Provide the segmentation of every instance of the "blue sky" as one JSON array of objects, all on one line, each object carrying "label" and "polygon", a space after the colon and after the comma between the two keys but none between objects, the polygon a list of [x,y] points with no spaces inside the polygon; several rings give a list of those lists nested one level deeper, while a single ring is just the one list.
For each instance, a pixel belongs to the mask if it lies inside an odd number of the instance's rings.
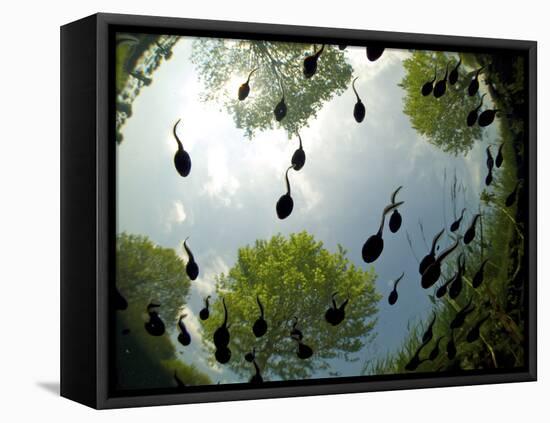
[{"label": "blue sky", "polygon": [[[278,233],[286,234],[307,230],[334,252],[338,243],[348,250],[348,257],[363,269],[369,267],[361,260],[361,248],[366,239],[377,231],[382,209],[389,203],[391,194],[398,186],[404,185],[397,198],[405,203],[400,209],[404,223],[399,233],[384,232],[385,247],[382,255],[374,264],[378,291],[384,296],[379,307],[376,340],[358,355],[358,361],[349,364],[335,359],[331,371],[338,370],[343,375],[358,375],[366,360],[382,356],[398,347],[406,334],[408,322],[426,318],[431,306],[426,293],[419,285],[418,264],[407,242],[408,231],[418,259],[428,253],[419,228],[421,220],[428,245],[433,235],[454,220],[450,197],[450,184],[455,172],[459,181],[468,188],[456,207],[475,209],[484,179],[485,148],[497,135],[493,129],[486,130],[483,141],[475,145],[468,155],[456,157],[442,152],[417,134],[402,111],[404,91],[397,85],[405,74],[401,62],[410,55],[407,51],[389,50],[376,62],[368,62],[363,48],[348,47],[346,54],[358,79],[356,86],[367,109],[365,121],[357,125],[352,115],[355,97],[351,88],[326,103],[318,115],[301,133],[307,160],[303,170],[289,173],[295,206],[292,215],[282,222],[275,217],[275,202],[285,192],[284,173],[299,142],[278,129],[260,133],[250,142],[234,124],[232,118],[215,103],[201,103],[198,98],[202,88],[189,58],[192,38],[182,38],[174,48],[174,55],[155,72],[153,85],[143,88],[133,104],[133,115],[123,128],[124,142],[117,147],[117,230],[146,235],[161,246],[173,248],[186,260],[181,243],[187,235],[202,272],[193,283],[186,307],[189,313],[186,322],[194,341],[181,357],[210,374],[214,381],[235,382],[233,375],[222,367],[208,365],[201,347],[197,316],[203,297],[213,292],[216,275],[233,267],[238,248]],[[171,128],[178,118],[183,119],[177,131],[194,164],[190,175],[183,180],[173,168],[173,157],[177,147]],[[392,308],[386,303],[393,282],[404,271],[405,276],[399,285],[399,302]],[[235,92],[247,75],[235,75],[229,83]],[[443,236],[441,245],[443,249],[450,241]]]}]

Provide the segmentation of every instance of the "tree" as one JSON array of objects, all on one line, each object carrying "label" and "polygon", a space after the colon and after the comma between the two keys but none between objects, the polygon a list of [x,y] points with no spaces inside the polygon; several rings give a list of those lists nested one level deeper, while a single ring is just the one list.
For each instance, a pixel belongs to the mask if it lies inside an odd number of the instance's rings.
[{"label": "tree", "polygon": [[[338,357],[348,360],[376,335],[372,332],[376,322],[377,303],[381,297],[375,290],[375,275],[373,270],[364,271],[353,264],[346,256],[346,251],[339,245],[336,253],[332,253],[305,231],[286,238],[278,234],[269,240],[256,240],[255,245],[239,249],[237,262],[227,275],[222,274],[217,277],[217,298],[213,305],[211,318],[203,323],[204,339],[212,341],[214,331],[219,327],[223,319],[222,297],[228,309],[231,339],[229,346],[233,356],[227,365],[234,371],[247,379],[252,373],[253,366],[242,358],[255,347],[258,364],[264,378],[301,379],[309,377],[315,370],[329,368],[327,360]],[[337,291],[336,301],[339,306],[348,297],[345,320],[337,326],[332,326],[325,321],[325,313],[331,303],[331,294]],[[298,320],[298,327],[304,334],[303,342],[314,350],[313,356],[305,361],[296,356],[297,343],[289,337],[294,315]],[[253,335],[252,326],[260,314],[256,299],[257,294],[264,307],[268,330],[264,336],[258,339]]]},{"label": "tree", "polygon": [[115,78],[116,94],[116,127],[115,136],[117,144],[123,141],[122,129],[125,123],[132,115],[132,104],[143,88],[150,85],[153,81],[153,74],[163,61],[169,60],[172,55],[172,49],[180,38],[176,36],[161,36],[150,34],[117,33],[116,44]]},{"label": "tree", "polygon": [[[433,79],[435,70],[437,67],[437,81],[443,78],[447,63],[451,62],[449,66],[449,73],[457,62],[442,52],[416,51],[402,63],[407,73],[399,85],[405,90],[404,113],[408,115],[414,129],[427,138],[428,142],[454,155],[467,153],[472,147],[475,141],[481,139],[482,131],[477,124],[471,127],[466,126],[466,120],[468,113],[479,105],[480,99],[480,94],[470,97],[466,90],[472,76],[472,72],[464,72],[465,65],[459,66],[459,80],[454,86],[447,84],[447,91],[442,97],[436,98],[432,95],[422,96],[421,90],[424,83]],[[465,59],[469,59],[470,55],[463,55]]]},{"label": "tree", "polygon": [[[315,117],[323,103],[340,94],[348,87],[352,74],[352,68],[346,61],[343,52],[331,46],[326,46],[319,59],[317,73],[307,80],[303,74],[303,61],[305,57],[312,54],[319,49],[320,45],[261,41],[229,40],[206,38],[200,38],[194,41],[191,60],[197,67],[200,79],[204,85],[205,90],[202,95],[202,101],[218,100],[222,102],[224,108],[232,115],[237,128],[244,129],[246,136],[251,139],[258,130],[274,129],[276,123],[273,110],[284,94],[288,112],[286,116],[280,123],[290,136],[306,125],[311,117]],[[249,97],[243,101],[237,100],[237,91],[240,84],[245,82],[249,73],[255,68],[259,68],[252,76],[250,81],[251,91]]]},{"label": "tree", "polygon": [[185,303],[185,299],[188,293],[190,282],[185,272],[185,265],[182,259],[177,255],[173,249],[163,248],[154,244],[145,236],[123,233],[117,236],[117,260],[116,267],[117,287],[128,303],[139,307],[144,312],[151,301],[156,302],[161,305],[159,310],[165,322],[175,323],[179,315],[179,311]]},{"label": "tree", "polygon": [[[179,311],[185,303],[190,283],[186,275],[183,261],[173,250],[157,246],[144,236],[122,233],[117,236],[116,261],[116,286],[129,303],[127,309],[116,312],[116,362],[117,386],[122,389],[175,387],[174,371],[177,371],[178,377],[188,385],[212,383],[208,376],[176,358],[176,351],[170,339],[170,333],[175,329]],[[166,334],[160,337],[152,337],[145,331],[144,324],[147,318],[146,308],[151,300],[160,304],[159,313],[166,326]]]}]

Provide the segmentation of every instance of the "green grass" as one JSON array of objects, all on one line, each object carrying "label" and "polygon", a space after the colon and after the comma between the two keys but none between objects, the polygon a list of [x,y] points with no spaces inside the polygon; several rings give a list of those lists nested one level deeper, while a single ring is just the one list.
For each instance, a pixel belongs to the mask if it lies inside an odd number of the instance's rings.
[{"label": "green grass", "polygon": [[[433,339],[420,351],[420,360],[426,358],[435,346],[438,338],[442,337],[439,354],[435,359],[422,362],[414,372],[431,372],[482,369],[506,369],[525,366],[524,337],[524,319],[525,273],[523,266],[525,226],[517,207],[523,196],[524,186],[520,184],[516,203],[509,208],[504,205],[506,197],[514,190],[523,159],[523,120],[509,115],[507,119],[499,119],[501,142],[506,142],[503,149],[504,161],[502,167],[494,171],[494,182],[481,194],[480,205],[482,217],[475,241],[462,249],[466,259],[466,271],[462,292],[454,301],[447,295],[440,299],[433,296],[436,288],[449,278],[456,268],[457,251],[450,257],[436,287],[430,293],[433,304],[433,311],[437,316]],[[407,336],[398,350],[388,354],[385,358],[366,363],[363,370],[364,374],[373,375],[408,373],[405,367],[421,344],[422,336],[429,322],[410,322]],[[515,106],[512,102],[517,101],[518,87],[523,86],[523,71],[521,66],[514,65],[514,77],[512,82],[504,83],[498,77],[486,76],[488,82],[494,84],[493,97],[497,108],[510,111]],[[468,317],[464,325],[453,333],[458,355],[450,361],[446,353],[446,347],[450,337],[450,324],[459,310],[471,299],[476,308]],[[466,337],[473,325],[489,313],[490,317],[481,327],[479,340],[472,343],[467,342]],[[476,290],[472,286],[472,278],[484,258],[489,260],[485,267],[484,282]],[[493,156],[497,149],[493,147]]]}]

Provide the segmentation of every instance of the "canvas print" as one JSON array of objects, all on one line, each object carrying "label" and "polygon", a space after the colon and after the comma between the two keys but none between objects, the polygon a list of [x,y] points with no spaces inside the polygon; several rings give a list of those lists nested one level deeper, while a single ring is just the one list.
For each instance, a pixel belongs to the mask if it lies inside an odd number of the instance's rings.
[{"label": "canvas print", "polygon": [[116,193],[116,270],[111,292],[112,350],[111,384],[114,392],[181,392],[243,384],[257,387],[324,379],[355,378],[359,380],[410,375],[447,376],[525,370],[526,363],[527,278],[526,273],[527,171],[525,57],[512,51],[438,51],[386,48],[382,45],[354,46],[117,32],[115,38],[115,93]]}]

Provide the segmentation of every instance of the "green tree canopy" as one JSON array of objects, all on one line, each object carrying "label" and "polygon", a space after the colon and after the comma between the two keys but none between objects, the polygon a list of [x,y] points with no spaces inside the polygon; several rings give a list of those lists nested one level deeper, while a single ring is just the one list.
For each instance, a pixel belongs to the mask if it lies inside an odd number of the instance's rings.
[{"label": "green tree canopy", "polygon": [[[404,107],[404,113],[409,116],[411,124],[416,131],[427,138],[428,142],[454,155],[467,153],[472,147],[474,142],[481,138],[482,133],[481,128],[477,125],[469,127],[465,124],[468,113],[479,105],[480,99],[480,94],[470,97],[466,90],[472,76],[472,72],[466,72],[464,63],[459,69],[459,80],[454,86],[447,84],[447,91],[442,97],[436,98],[432,95],[422,96],[421,90],[424,83],[433,79],[435,70],[437,67],[437,80],[443,79],[446,66],[450,60],[449,73],[458,62],[443,52],[416,51],[402,63],[407,73],[399,85],[405,90]],[[469,55],[463,55],[467,62],[471,62]]]},{"label": "green tree canopy", "polygon": [[[375,290],[375,275],[373,270],[364,271],[353,264],[346,256],[346,252],[340,245],[335,253],[330,252],[305,231],[286,238],[278,234],[269,240],[257,240],[254,246],[249,246],[239,249],[237,262],[227,275],[223,274],[217,278],[217,299],[213,305],[212,317],[203,323],[204,339],[211,340],[214,332],[223,320],[223,307],[220,299],[224,297],[228,310],[231,338],[229,346],[233,356],[227,365],[234,371],[247,379],[253,372],[253,366],[242,358],[255,347],[258,362],[264,379],[279,378],[286,380],[308,378],[315,370],[328,368],[327,360],[338,357],[348,360],[376,335],[372,332],[376,322],[377,303],[381,297]],[[338,305],[349,297],[344,321],[337,326],[330,326],[323,317],[331,302],[331,294],[336,291]],[[297,344],[289,336],[294,315],[298,318],[298,327],[304,334],[303,342],[314,350],[313,356],[305,361],[296,356]],[[256,299],[257,294],[264,307],[268,330],[264,336],[258,339],[253,335],[252,326],[260,314]]]},{"label": "green tree canopy", "polygon": [[[273,110],[280,100],[284,91],[288,113],[280,124],[290,135],[306,125],[311,117],[315,117],[324,102],[341,93],[348,87],[352,74],[352,69],[345,59],[344,53],[331,46],[326,46],[319,59],[317,73],[308,80],[303,76],[303,60],[321,47],[317,45],[261,41],[229,40],[206,38],[200,38],[193,42],[192,61],[197,67],[200,79],[204,85],[203,101],[218,100],[233,117],[237,127],[243,129],[247,138],[252,138],[257,130],[273,129],[277,123],[274,118]],[[259,69],[252,75],[250,83],[251,89],[249,97],[244,101],[237,100],[237,91],[240,84],[245,82],[250,71],[255,68]]]},{"label": "green tree canopy", "polygon": [[[128,301],[128,309],[116,312],[116,354],[117,386],[121,389],[156,388],[176,387],[174,371],[184,383],[191,385],[211,383],[210,378],[192,366],[182,362],[176,358],[176,350],[169,336],[175,326],[179,311],[185,303],[190,283],[186,275],[183,262],[173,250],[157,246],[144,236],[123,233],[117,236],[116,277],[117,288]],[[146,332],[144,324],[147,319],[146,306],[152,300],[162,305],[158,311],[166,326],[166,334],[160,337],[153,337]]]},{"label": "green tree canopy", "polygon": [[176,322],[189,290],[190,282],[185,272],[185,265],[182,259],[177,255],[173,249],[163,248],[154,244],[145,236],[122,233],[117,238],[117,259],[116,268],[117,286],[119,290],[129,303],[141,308],[144,313],[148,304],[152,301],[161,305],[159,312],[167,325]]}]

